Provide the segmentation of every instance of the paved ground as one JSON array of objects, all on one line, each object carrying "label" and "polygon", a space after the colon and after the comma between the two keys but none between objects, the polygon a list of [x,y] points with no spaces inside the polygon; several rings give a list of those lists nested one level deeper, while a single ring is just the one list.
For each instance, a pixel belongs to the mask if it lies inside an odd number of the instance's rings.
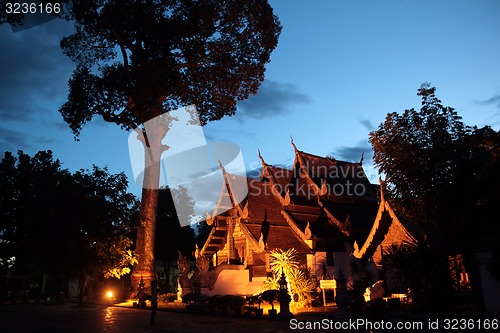
[{"label": "paved ground", "polygon": [[[407,332],[427,331],[429,321],[424,318],[409,318],[402,315],[386,317],[377,319],[371,318],[372,327],[361,326],[355,329],[333,326],[323,326],[309,327],[305,325],[320,324],[326,321],[334,324],[347,323],[347,320],[340,321],[335,308],[330,307],[318,309],[322,312],[299,313],[293,322],[286,320],[282,321],[251,317],[217,314],[201,314],[182,312],[173,308],[167,309],[159,309],[156,315],[156,325],[150,325],[150,309],[135,308],[128,304],[121,304],[120,306],[88,305],[82,308],[73,303],[47,305],[40,303],[34,304],[8,304],[0,305],[0,332],[5,333],[124,333],[175,332],[184,333],[207,332],[239,333],[248,332],[256,333],[309,332],[314,330],[341,332],[352,331],[363,332],[378,332],[381,328],[373,325],[380,322],[393,323],[393,330],[399,322],[406,325],[422,322],[424,326],[405,326]],[[307,328],[302,330],[297,328]]]},{"label": "paved ground", "polygon": [[77,333],[90,332],[94,333],[109,332],[125,333],[164,332],[180,332],[184,333],[199,332],[229,332],[233,333],[246,332],[262,333],[271,332],[290,332],[289,321],[276,321],[261,319],[214,315],[216,316],[165,311],[158,311],[156,315],[156,325],[149,325],[150,314],[149,310],[120,307],[109,307],[98,305],[78,309],[74,304],[54,305],[32,304],[0,305],[0,331],[6,333]]}]

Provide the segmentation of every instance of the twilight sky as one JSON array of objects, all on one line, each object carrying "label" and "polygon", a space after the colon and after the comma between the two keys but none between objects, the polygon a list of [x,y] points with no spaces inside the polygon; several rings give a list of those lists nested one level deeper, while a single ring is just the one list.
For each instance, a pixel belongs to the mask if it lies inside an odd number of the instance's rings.
[{"label": "twilight sky", "polygon": [[[257,151],[258,147],[267,163],[288,166],[292,164],[294,156],[290,141],[291,134],[298,149],[322,156],[332,154],[338,159],[356,161],[365,153],[364,166],[373,183],[378,175],[372,164],[368,133],[382,123],[387,113],[421,106],[416,92],[422,82],[428,82],[437,87],[437,95],[445,105],[453,106],[468,125],[500,127],[500,2],[496,0],[399,0],[385,1],[351,0],[322,1],[270,0],[272,5],[283,26],[282,34],[266,73],[266,79],[257,95],[241,103],[235,116],[208,124],[203,130],[208,141],[231,141],[241,147],[247,170],[259,168]],[[73,135],[57,110],[67,97],[67,83],[75,65],[59,49],[59,40],[72,31],[72,25],[55,20],[34,28],[14,33],[9,25],[0,25],[0,152],[21,150],[32,155],[38,151],[50,149],[65,167],[73,171],[94,165],[107,166],[114,173],[124,171],[131,179],[130,190],[139,196],[140,190],[133,181],[127,141],[128,133],[97,118],[84,128],[78,142],[73,140]]]}]

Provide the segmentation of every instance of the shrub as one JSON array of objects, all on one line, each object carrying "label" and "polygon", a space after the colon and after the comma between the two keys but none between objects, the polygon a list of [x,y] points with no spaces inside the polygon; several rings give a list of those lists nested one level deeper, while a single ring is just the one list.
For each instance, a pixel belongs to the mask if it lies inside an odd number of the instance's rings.
[{"label": "shrub", "polygon": [[175,293],[168,293],[166,294],[162,294],[158,296],[158,301],[161,302],[165,303],[170,302],[174,302],[177,298],[177,294]]}]

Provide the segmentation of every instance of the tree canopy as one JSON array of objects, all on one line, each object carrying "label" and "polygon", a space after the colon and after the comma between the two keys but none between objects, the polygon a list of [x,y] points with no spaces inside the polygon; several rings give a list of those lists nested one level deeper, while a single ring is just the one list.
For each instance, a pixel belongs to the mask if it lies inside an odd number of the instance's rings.
[{"label": "tree canopy", "polygon": [[235,113],[237,101],[256,93],[260,83],[264,78],[265,64],[269,62],[271,52],[276,46],[281,27],[271,8],[266,0],[176,1],[119,1],[96,0],[92,1],[73,1],[73,7],[67,18],[75,22],[76,32],[61,41],[63,52],[71,58],[77,66],[69,83],[70,89],[68,100],[59,110],[77,136],[84,124],[97,115],[126,129],[131,130],[151,119],[178,107],[195,104],[200,114],[202,124]]},{"label": "tree canopy", "polygon": [[94,166],[92,170],[82,170],[72,173],[62,168],[59,160],[54,160],[51,151],[40,151],[32,157],[20,151],[16,157],[8,151],[0,162],[0,233],[1,237],[0,252],[2,275],[7,273],[27,276],[36,281],[43,274],[66,276],[74,276],[91,275],[95,277],[119,277],[129,272],[134,259],[131,252],[132,241],[129,236],[132,223],[137,217],[138,205],[135,197],[127,191],[127,179],[123,173],[112,175],[105,169]]},{"label": "tree canopy", "polygon": [[465,125],[460,117],[452,107],[444,106],[435,94],[436,88],[424,82],[416,94],[422,97],[422,104],[420,110],[411,109],[405,110],[403,114],[389,113],[378,129],[370,133],[370,138],[374,151],[374,162],[385,177],[385,190],[399,212],[422,226],[427,232],[431,229],[447,239],[456,249],[468,253],[472,251],[486,251],[499,252],[497,242],[493,239],[499,232],[495,208],[500,200],[500,133],[487,126],[480,128]]}]

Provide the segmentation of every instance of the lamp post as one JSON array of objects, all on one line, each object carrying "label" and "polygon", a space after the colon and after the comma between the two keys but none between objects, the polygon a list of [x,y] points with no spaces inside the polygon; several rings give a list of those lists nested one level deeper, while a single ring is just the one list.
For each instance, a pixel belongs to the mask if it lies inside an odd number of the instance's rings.
[{"label": "lamp post", "polygon": [[293,317],[293,315],[290,311],[290,304],[291,298],[289,294],[288,294],[286,277],[282,267],[282,273],[279,282],[279,286],[280,286],[278,299],[280,303],[280,312],[277,317],[279,319],[288,319]]},{"label": "lamp post", "polygon": [[141,277],[138,285],[139,287],[137,295],[139,307],[144,307],[146,306],[146,302],[143,300],[144,292],[144,288],[145,284],[142,275]]},{"label": "lamp post", "polygon": [[347,310],[349,299],[347,294],[346,279],[342,271],[341,266],[339,269],[338,275],[336,278],[337,289],[337,293],[335,301],[337,303],[338,309],[337,317],[340,321],[340,319],[345,319],[347,314]]}]

